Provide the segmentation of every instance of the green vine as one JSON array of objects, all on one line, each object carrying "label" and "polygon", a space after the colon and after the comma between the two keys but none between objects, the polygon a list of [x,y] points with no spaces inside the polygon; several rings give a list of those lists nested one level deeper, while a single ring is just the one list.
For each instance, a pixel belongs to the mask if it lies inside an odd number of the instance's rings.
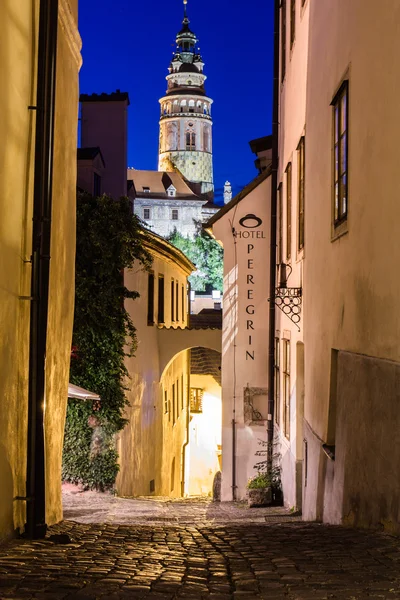
[{"label": "green vine", "polygon": [[176,230],[169,236],[168,240],[179,249],[195,264],[197,269],[189,278],[192,290],[201,292],[215,290],[223,291],[223,250],[216,240],[211,237],[202,227],[201,222],[196,222],[196,233],[193,240],[184,236]]},{"label": "green vine", "polygon": [[118,457],[115,447],[115,435],[126,423],[123,414],[126,401],[124,382],[128,374],[124,362],[126,355],[133,355],[136,348],[136,331],[132,321],[124,306],[125,298],[138,298],[138,293],[124,287],[123,272],[138,261],[145,269],[151,266],[151,256],[143,245],[146,235],[137,216],[133,214],[131,202],[127,197],[115,200],[107,196],[96,198],[82,192],[77,196],[77,229],[75,294],[75,309],[70,379],[72,383],[98,393],[101,399],[100,403],[84,401],[69,401],[68,405],[64,443],[62,476],[64,481],[83,484],[86,488],[104,490],[112,487],[118,472]]}]

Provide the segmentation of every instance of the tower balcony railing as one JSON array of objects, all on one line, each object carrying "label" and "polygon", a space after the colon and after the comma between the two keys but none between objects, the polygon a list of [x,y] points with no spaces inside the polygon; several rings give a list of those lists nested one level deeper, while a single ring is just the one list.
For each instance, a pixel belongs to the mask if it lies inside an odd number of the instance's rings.
[{"label": "tower balcony railing", "polygon": [[172,112],[165,114],[161,114],[160,116],[160,120],[164,120],[169,118],[182,117],[180,116],[186,117],[201,118],[212,121],[212,117],[211,114],[204,114],[203,112],[199,112],[193,111],[195,112],[184,111],[186,112]]}]

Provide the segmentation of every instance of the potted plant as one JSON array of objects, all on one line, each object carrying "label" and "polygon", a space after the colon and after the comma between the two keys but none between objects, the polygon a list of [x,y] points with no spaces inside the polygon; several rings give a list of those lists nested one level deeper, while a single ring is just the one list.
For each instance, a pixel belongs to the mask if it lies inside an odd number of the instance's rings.
[{"label": "potted plant", "polygon": [[266,506],[271,504],[272,500],[271,478],[268,473],[259,471],[258,474],[250,479],[247,484],[248,492],[248,503],[249,507],[262,506]]}]

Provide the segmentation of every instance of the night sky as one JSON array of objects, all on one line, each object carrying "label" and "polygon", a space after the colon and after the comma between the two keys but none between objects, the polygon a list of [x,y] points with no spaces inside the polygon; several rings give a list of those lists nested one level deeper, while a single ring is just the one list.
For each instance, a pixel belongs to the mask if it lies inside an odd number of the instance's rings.
[{"label": "night sky", "polygon": [[[188,0],[188,13],[191,29],[196,33],[205,65],[207,95],[213,99],[213,147],[215,188],[218,197],[226,179],[230,180],[235,194],[257,174],[253,162],[255,158],[248,145],[249,140],[271,133],[272,96],[273,0]],[[83,43],[83,65],[80,78],[81,93],[128,91],[130,99],[128,118],[128,164],[138,169],[157,169],[159,103],[158,99],[165,94],[167,69],[175,46],[175,35],[180,29],[183,16],[183,0],[79,0],[79,27]]]}]

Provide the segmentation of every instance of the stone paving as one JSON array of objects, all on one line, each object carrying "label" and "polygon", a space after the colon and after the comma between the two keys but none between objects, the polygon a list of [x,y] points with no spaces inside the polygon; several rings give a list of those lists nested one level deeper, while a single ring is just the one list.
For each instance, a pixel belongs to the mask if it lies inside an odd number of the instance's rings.
[{"label": "stone paving", "polygon": [[[164,504],[179,524],[157,524],[129,523],[106,522],[101,524],[66,521],[48,530],[53,540],[33,541],[15,540],[0,548],[0,599],[26,600],[35,599],[46,600],[115,600],[136,599],[159,600],[188,599],[239,600],[266,599],[309,600],[336,599],[341,600],[400,599],[400,539],[383,534],[301,522],[282,509],[272,509],[262,515],[244,507],[225,507],[202,501],[183,502],[136,500],[148,518],[151,502]],[[235,517],[231,523],[225,522],[227,512]],[[70,543],[62,544],[62,536],[69,535]],[[192,515],[192,524],[182,523]],[[80,517],[89,519],[86,513]]]}]

